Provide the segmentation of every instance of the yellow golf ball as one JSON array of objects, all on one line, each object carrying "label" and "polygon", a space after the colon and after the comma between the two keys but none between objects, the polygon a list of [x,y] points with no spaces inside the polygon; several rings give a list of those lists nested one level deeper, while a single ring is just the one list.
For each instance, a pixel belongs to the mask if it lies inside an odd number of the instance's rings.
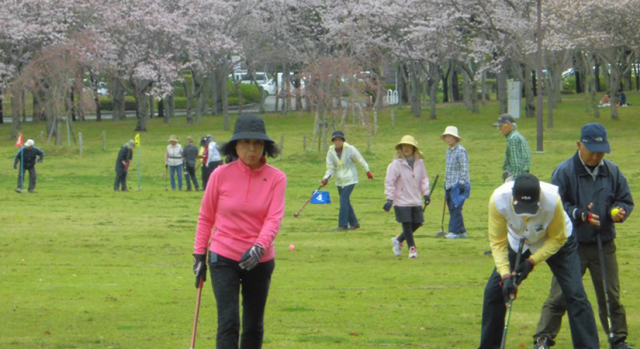
[{"label": "yellow golf ball", "polygon": [[614,217],[619,213],[620,209],[621,208],[617,208],[617,207],[611,210],[611,217]]}]

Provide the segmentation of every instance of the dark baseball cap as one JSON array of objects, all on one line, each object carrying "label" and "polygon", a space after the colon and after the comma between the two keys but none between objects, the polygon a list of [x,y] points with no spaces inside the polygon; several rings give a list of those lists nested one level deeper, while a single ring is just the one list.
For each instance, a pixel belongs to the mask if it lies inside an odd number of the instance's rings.
[{"label": "dark baseball cap", "polygon": [[346,140],[345,136],[343,132],[339,130],[337,130],[332,133],[331,141],[332,140],[333,141],[336,137],[341,138],[342,138],[343,141],[347,141]]},{"label": "dark baseball cap", "polygon": [[511,123],[515,123],[515,120],[511,115],[507,114],[503,114],[498,118],[497,122],[493,124],[494,127],[498,127],[504,124]]},{"label": "dark baseball cap", "polygon": [[540,197],[541,192],[540,183],[537,177],[531,174],[522,174],[516,178],[512,190],[514,212],[519,215],[523,214],[526,215],[534,215],[538,213]]},{"label": "dark baseball cap", "polygon": [[580,142],[584,144],[590,152],[597,153],[610,153],[610,146],[608,141],[607,132],[605,128],[601,125],[597,123],[590,123],[583,126],[581,131]]}]

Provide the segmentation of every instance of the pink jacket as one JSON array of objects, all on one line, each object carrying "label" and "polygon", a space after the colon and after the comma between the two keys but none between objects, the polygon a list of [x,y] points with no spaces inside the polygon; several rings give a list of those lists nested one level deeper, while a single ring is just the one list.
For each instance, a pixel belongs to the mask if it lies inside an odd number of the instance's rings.
[{"label": "pink jacket", "polygon": [[194,253],[204,254],[208,245],[211,251],[228,258],[238,261],[246,250],[258,242],[266,249],[260,262],[264,262],[274,258],[275,252],[273,242],[278,233],[285,209],[286,175],[280,170],[266,164],[266,159],[262,158],[263,166],[256,170],[251,170],[241,160],[219,167],[212,173],[202,200],[195,239]]},{"label": "pink jacket", "polygon": [[423,195],[430,195],[429,180],[423,159],[416,159],[413,170],[409,165],[406,159],[402,158],[395,158],[388,167],[385,182],[385,195],[388,200],[393,200],[393,206],[406,207],[421,206],[423,201]]}]

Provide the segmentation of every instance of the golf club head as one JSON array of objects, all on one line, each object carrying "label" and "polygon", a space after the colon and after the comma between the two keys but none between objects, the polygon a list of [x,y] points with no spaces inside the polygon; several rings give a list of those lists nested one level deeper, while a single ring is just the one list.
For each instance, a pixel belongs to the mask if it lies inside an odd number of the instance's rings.
[{"label": "golf club head", "polygon": [[442,231],[441,231],[437,233],[436,232],[436,237],[442,237],[446,236],[446,232]]},{"label": "golf club head", "polygon": [[294,212],[294,217],[296,217],[296,219],[299,215],[300,214],[296,212],[295,214]]}]

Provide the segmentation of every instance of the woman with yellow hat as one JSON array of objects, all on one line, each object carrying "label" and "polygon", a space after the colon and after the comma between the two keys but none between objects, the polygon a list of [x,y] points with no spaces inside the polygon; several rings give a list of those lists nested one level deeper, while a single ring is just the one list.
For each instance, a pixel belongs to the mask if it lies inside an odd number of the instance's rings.
[{"label": "woman with yellow hat", "polygon": [[388,213],[393,205],[397,222],[402,224],[402,233],[396,237],[392,238],[393,251],[397,256],[401,256],[403,243],[406,239],[409,250],[409,258],[418,258],[413,234],[424,222],[422,203],[428,204],[430,200],[429,180],[423,159],[423,154],[419,151],[418,143],[413,136],[405,135],[396,146],[396,155],[388,167],[385,182],[385,194],[387,201],[383,208]]},{"label": "woman with yellow hat", "polygon": [[182,190],[182,180],[183,158],[183,153],[182,146],[178,143],[178,139],[175,135],[171,135],[168,140],[170,144],[167,146],[165,156],[165,167],[169,169],[170,173],[170,179],[172,190],[176,190],[176,178],[177,176],[178,186],[179,190]]},{"label": "woman with yellow hat", "polygon": [[445,198],[450,214],[450,218],[448,228],[449,234],[444,235],[444,232],[440,233],[447,239],[468,238],[462,215],[462,210],[465,199],[469,197],[470,191],[470,183],[468,161],[468,155],[466,149],[459,143],[461,139],[456,126],[448,126],[440,138],[447,143],[449,147],[446,152]]}]

